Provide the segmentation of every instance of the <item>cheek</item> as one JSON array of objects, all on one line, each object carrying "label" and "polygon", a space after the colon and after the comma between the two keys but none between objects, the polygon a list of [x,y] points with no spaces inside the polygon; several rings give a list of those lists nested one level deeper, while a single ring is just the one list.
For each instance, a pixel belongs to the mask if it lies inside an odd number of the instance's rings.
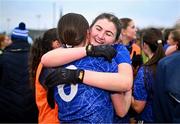
[{"label": "cheek", "polygon": [[131,31],[131,35],[133,38],[136,37],[136,32],[137,31],[133,30]]},{"label": "cheek", "polygon": [[170,40],[167,40],[167,43],[170,44]]},{"label": "cheek", "polygon": [[92,37],[94,37],[92,33],[89,37],[89,42],[93,44],[94,42],[94,38]]},{"label": "cheek", "polygon": [[6,40],[5,43],[7,45],[8,45],[12,42],[10,40]]},{"label": "cheek", "polygon": [[90,35],[93,36],[97,35],[98,33],[98,32],[93,26],[90,31]]},{"label": "cheek", "polygon": [[110,44],[110,45],[114,43],[115,42],[115,38],[110,37],[106,37],[105,39],[105,43],[103,44]]},{"label": "cheek", "polygon": [[173,41],[171,40],[167,40],[167,42],[169,45],[173,45]]},{"label": "cheek", "polygon": [[147,50],[143,47],[142,49],[145,56],[147,57]]},{"label": "cheek", "polygon": [[127,34],[129,38],[136,38],[136,32],[133,30],[129,30]]},{"label": "cheek", "polygon": [[89,36],[91,40],[92,36],[93,37],[97,36],[98,32],[97,31],[92,29]]}]

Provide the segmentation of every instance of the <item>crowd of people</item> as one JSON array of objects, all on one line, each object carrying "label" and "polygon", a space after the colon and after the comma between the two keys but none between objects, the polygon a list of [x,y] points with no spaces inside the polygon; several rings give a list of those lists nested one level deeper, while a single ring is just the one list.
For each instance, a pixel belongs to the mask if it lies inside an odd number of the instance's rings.
[{"label": "crowd of people", "polygon": [[165,122],[167,123],[180,122],[180,81],[179,74],[180,68],[179,64],[180,58],[180,28],[174,27],[167,29],[159,29],[155,27],[148,27],[138,31],[134,19],[128,18],[119,18],[110,13],[103,13],[97,16],[90,26],[84,15],[76,13],[67,13],[60,18],[56,28],[49,29],[43,33],[43,35],[33,40],[31,44],[28,41],[28,30],[24,22],[20,22],[12,31],[11,35],[0,34],[0,117],[0,123],[154,123]]}]

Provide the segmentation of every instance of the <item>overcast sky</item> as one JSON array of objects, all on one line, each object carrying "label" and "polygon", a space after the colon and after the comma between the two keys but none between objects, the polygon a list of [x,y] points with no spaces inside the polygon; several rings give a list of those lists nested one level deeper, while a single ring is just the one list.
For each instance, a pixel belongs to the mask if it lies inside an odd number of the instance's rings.
[{"label": "overcast sky", "polygon": [[83,14],[90,24],[94,18],[99,14],[103,12],[109,12],[115,14],[118,18],[127,17],[132,18],[135,22],[137,26],[141,28],[149,26],[160,26],[169,27],[173,26],[180,17],[180,0],[0,0],[0,32],[5,31],[11,31],[15,27],[22,21],[26,23],[28,29],[45,29],[53,27],[56,27],[57,22],[60,16],[60,12],[61,10],[63,15],[67,13],[72,12]]}]

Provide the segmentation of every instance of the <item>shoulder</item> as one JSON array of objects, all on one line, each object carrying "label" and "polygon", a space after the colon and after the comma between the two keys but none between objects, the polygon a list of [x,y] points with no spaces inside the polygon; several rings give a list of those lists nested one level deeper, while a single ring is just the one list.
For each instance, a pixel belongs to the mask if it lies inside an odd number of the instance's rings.
[{"label": "shoulder", "polygon": [[127,51],[128,51],[126,47],[122,44],[118,43],[120,44],[114,44],[113,46],[116,50]]},{"label": "shoulder", "polygon": [[141,66],[138,70],[137,74],[139,75],[143,75],[144,73],[144,66]]},{"label": "shoulder", "polygon": [[169,65],[168,66],[171,64],[178,64],[180,59],[180,51],[178,51],[176,52],[171,55],[167,56],[163,58],[159,61],[158,65],[165,66]]},{"label": "shoulder", "polygon": [[144,77],[142,78],[146,77],[144,78],[149,78],[149,79],[153,77],[153,72],[151,68],[148,67],[150,66],[141,66],[138,71],[137,73],[137,77]]},{"label": "shoulder", "polygon": [[116,48],[117,54],[115,58],[115,59],[117,63],[118,64],[123,63],[127,63],[131,64],[131,61],[129,52],[125,46],[121,44],[115,44],[114,46],[115,50]]}]

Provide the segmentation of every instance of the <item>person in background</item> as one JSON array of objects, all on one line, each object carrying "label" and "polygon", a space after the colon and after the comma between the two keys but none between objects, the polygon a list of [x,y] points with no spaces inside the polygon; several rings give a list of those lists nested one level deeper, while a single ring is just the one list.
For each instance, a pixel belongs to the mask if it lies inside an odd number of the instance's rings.
[{"label": "person in background", "polygon": [[30,87],[29,83],[28,62],[28,58],[30,46],[27,40],[28,34],[25,23],[21,22],[12,32],[11,36],[12,44],[8,46],[5,48],[0,60],[1,75],[0,76],[0,118],[0,122],[7,123],[36,123],[37,121],[38,113],[32,88]]},{"label": "person in background", "polygon": [[11,39],[6,35],[4,34],[0,34],[0,54],[2,54],[4,49],[12,43]]},{"label": "person in background", "polygon": [[167,42],[169,46],[167,48],[165,52],[166,57],[167,56],[171,54],[176,51],[178,47],[177,46],[178,42],[178,38],[177,40],[174,35],[175,35],[174,32],[171,32],[174,30],[170,31],[170,33],[169,33]]},{"label": "person in background", "polygon": [[[128,18],[120,18],[119,21],[121,25],[121,33],[119,38],[119,42],[123,44],[128,50],[131,58],[133,70],[133,77],[135,77],[137,73],[138,69],[142,64],[143,63],[141,55],[141,48],[136,44],[137,38],[137,29],[135,25],[135,23],[132,19]],[[130,122],[133,122],[134,118],[134,114],[135,114],[134,110],[130,107],[130,109],[126,118],[130,118]]]},{"label": "person in background", "polygon": [[168,38],[170,33],[173,29],[174,28],[167,28],[162,31],[163,35],[163,46],[165,53],[166,51],[169,46],[168,42]]},{"label": "person in background", "polygon": [[156,78],[155,82],[153,86],[154,91],[153,104],[153,108],[155,120],[156,123],[180,123],[180,75],[179,77],[180,69],[180,63],[179,65],[180,59],[180,29],[176,29],[172,31],[171,32],[170,38],[174,39],[174,41],[176,41],[177,45],[176,43],[177,50],[170,55],[165,57],[161,60],[159,62],[157,68]]},{"label": "person in background", "polygon": [[140,66],[141,66],[143,62],[142,61],[141,52],[141,48],[136,43],[137,34],[135,33],[137,33],[137,29],[133,20],[129,18],[121,18],[119,19],[121,26],[121,32],[119,40],[119,42],[126,46],[126,47],[128,50],[130,54],[131,60],[132,60],[133,72],[134,76],[135,76],[139,67]]},{"label": "person in background", "polygon": [[57,34],[57,30],[55,27],[44,32],[43,36],[36,39],[33,43],[30,50],[29,63],[29,67],[30,81],[31,85],[35,91],[36,104],[38,108],[39,113],[38,116],[38,123],[59,123],[58,114],[58,109],[56,104],[53,110],[48,104],[47,97],[47,92],[45,88],[39,78],[39,76],[43,68],[42,64],[40,62],[42,55],[51,50],[57,48],[59,48],[61,45],[60,40],[59,42]]},{"label": "person in background", "polygon": [[[138,121],[142,121],[146,123],[154,122],[154,117],[152,108],[153,96],[154,98],[153,92],[152,85],[154,85],[155,76],[156,72],[156,67],[159,60],[165,56],[162,43],[162,34],[160,30],[155,28],[148,28],[144,30],[142,36],[142,49],[147,57],[149,58],[147,62],[140,67],[134,81],[134,87],[132,101],[131,105],[132,107],[139,115],[135,116]],[[153,90],[157,90],[159,89],[155,89]]]}]

